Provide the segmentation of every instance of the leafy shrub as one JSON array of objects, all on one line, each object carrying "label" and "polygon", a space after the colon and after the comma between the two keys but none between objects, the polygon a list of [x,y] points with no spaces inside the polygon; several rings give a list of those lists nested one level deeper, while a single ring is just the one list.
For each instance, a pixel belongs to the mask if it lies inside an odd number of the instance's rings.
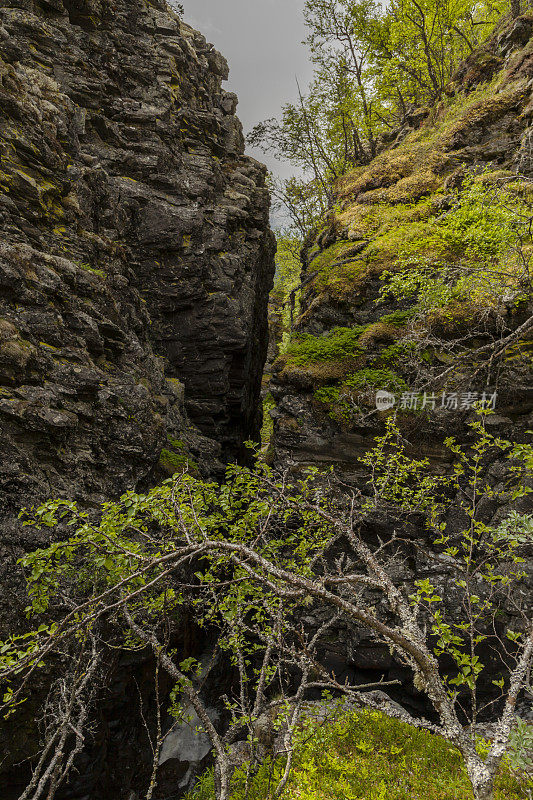
[{"label": "leafy shrub", "polygon": [[533,797],[533,724],[529,723],[522,719],[518,718],[516,724],[511,733],[508,751],[506,755],[507,763],[510,769],[519,779],[523,779],[526,784],[529,780],[531,791],[528,797]]}]

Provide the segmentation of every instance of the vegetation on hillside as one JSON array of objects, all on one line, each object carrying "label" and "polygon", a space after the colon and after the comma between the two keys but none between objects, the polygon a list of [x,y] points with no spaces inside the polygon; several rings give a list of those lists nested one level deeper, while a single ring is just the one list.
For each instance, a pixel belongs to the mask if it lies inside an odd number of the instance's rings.
[{"label": "vegetation on hillside", "polygon": [[[362,488],[349,488],[332,473],[277,471],[260,459],[252,469],[230,464],[223,483],[203,479],[181,440],[169,438],[158,467],[172,477],[144,495],[133,491],[89,511],[70,500],[52,500],[21,515],[46,545],[22,557],[28,592],[28,632],[0,641],[1,712],[16,719],[31,702],[36,674],[52,665],[58,676],[44,705],[42,742],[21,800],[53,800],[67,781],[87,740],[108,654],[149,653],[153,667],[155,708],[141,711],[153,754],[153,772],[143,791],[146,800],[153,798],[167,723],[188,721],[192,707],[212,746],[214,769],[201,780],[193,800],[272,800],[279,797],[304,800],[405,800],[422,796],[435,800],[518,800],[532,795],[526,759],[511,757],[531,736],[515,719],[516,699],[532,691],[533,627],[523,587],[525,550],[532,542],[533,517],[515,504],[530,494],[533,448],[491,435],[488,411],[479,408],[465,442],[447,439],[448,473],[409,452],[394,416],[360,462]],[[360,412],[368,394],[378,388],[395,392],[444,380],[466,347],[481,358],[493,333],[509,358],[498,369],[499,379],[522,375],[512,358],[517,332],[509,333],[506,319],[527,306],[531,287],[531,184],[510,173],[465,169],[449,162],[449,148],[475,118],[479,124],[512,113],[525,88],[514,81],[498,93],[500,75],[465,94],[450,91],[450,81],[461,60],[496,26],[506,5],[468,0],[306,0],[306,18],[316,73],[314,84],[276,120],[257,127],[251,138],[295,163],[305,174],[274,189],[287,208],[291,224],[280,236],[273,306],[279,333],[278,380],[299,381],[315,405],[340,421]],[[343,684],[323,664],[324,639],[346,629],[361,631],[393,656],[432,711],[418,718],[371,698],[367,686]],[[313,302],[371,304],[379,317],[363,324],[333,325],[317,334],[303,331],[309,307],[298,302],[312,284]],[[201,663],[181,650],[174,634],[190,615],[214,644],[209,658]],[[313,691],[327,709],[335,696],[369,708],[340,713],[326,725],[309,718],[307,699]],[[216,728],[208,712],[205,687],[220,663],[229,670],[228,686],[218,687],[221,724]],[[447,568],[435,578],[409,572],[408,566],[427,544]],[[388,139],[417,114],[428,122],[387,148]],[[231,756],[236,741],[246,744],[246,763],[234,773]],[[490,714],[494,726],[489,740],[482,741],[477,726]],[[504,509],[497,522],[487,523],[486,505]],[[308,271],[300,275],[299,250],[305,245]],[[169,697],[164,695],[162,671],[173,686]],[[494,461],[503,466],[497,477],[489,470]]]},{"label": "vegetation on hillside", "polygon": [[315,77],[307,92],[299,91],[299,103],[284,105],[281,120],[271,119],[256,126],[249,138],[250,142],[287,160],[304,172],[304,178],[281,182],[278,190],[300,234],[308,232],[312,221],[328,211],[335,193],[334,183],[354,167],[367,164],[376,156],[388,134],[422,106],[435,103],[446,96],[452,76],[459,65],[491,32],[508,8],[505,0],[477,2],[470,0],[390,0],[385,5],[369,0],[306,0],[305,14],[311,58],[315,66]]},{"label": "vegetation on hillside", "polygon": [[[432,350],[447,351],[449,338],[460,340],[467,325],[475,321],[471,339],[494,334],[507,312],[521,314],[521,304],[531,296],[531,181],[516,173],[468,166],[449,153],[460,142],[467,145],[470,132],[491,125],[520,108],[528,91],[524,80],[509,78],[513,61],[497,72],[498,58],[479,44],[518,11],[504,3],[479,4],[441,0],[392,0],[383,6],[366,0],[308,0],[305,13],[310,51],[316,67],[315,79],[307,92],[299,91],[299,103],[285,105],[281,120],[269,120],[256,128],[249,140],[295,165],[304,175],[274,186],[274,193],[287,209],[289,228],[279,231],[280,250],[284,252],[287,240],[305,247],[306,271],[298,283],[299,266],[294,260],[290,292],[284,292],[284,280],[279,281],[273,303],[284,309],[294,301],[294,285],[300,285],[304,295],[312,289],[313,308],[322,303],[349,305],[356,311],[375,291],[375,279],[392,279],[379,297],[398,303],[383,315],[412,306],[414,321],[395,338],[411,340],[425,308],[424,335],[417,338],[435,346],[417,346],[418,364],[434,356]],[[325,375],[309,358],[309,385],[321,388]],[[471,84],[462,86],[455,77],[464,58],[469,57]],[[331,371],[343,382],[352,373],[338,368]],[[387,367],[382,364],[359,364],[356,369]],[[301,381],[302,357],[293,362]],[[306,329],[306,313],[295,326]],[[413,376],[408,370],[401,378],[411,383]]]},{"label": "vegetation on hillside", "polygon": [[[296,262],[289,295],[294,306],[294,286],[299,285],[302,299],[300,317],[291,320],[291,335],[274,367],[276,382],[309,403],[318,430],[325,412],[340,424],[357,429],[367,416],[376,415],[375,394],[379,388],[406,397],[419,390],[430,402],[416,413],[429,414],[442,397],[443,408],[461,409],[461,399],[480,387],[495,387],[511,406],[531,385],[533,224],[531,162],[518,157],[512,169],[499,169],[483,132],[493,129],[495,138],[508,135],[505,120],[522,117],[530,90],[530,73],[519,71],[520,56],[500,58],[494,51],[497,33],[521,12],[520,1],[507,4],[448,3],[437,0],[394,0],[382,5],[351,0],[308,0],[305,13],[316,77],[307,92],[299,88],[299,103],[285,105],[280,120],[269,120],[256,128],[250,140],[298,166],[304,177],[276,186],[277,197],[285,204],[292,225],[278,237],[283,249],[286,236],[300,239],[304,269],[298,284]],[[412,769],[404,761],[399,772],[356,785],[349,780],[358,770],[352,759],[348,765],[331,739],[331,760],[319,749],[317,761],[306,761],[313,745],[303,745],[285,796],[310,798],[419,796]],[[274,797],[271,768],[283,776],[284,761],[262,766],[252,779],[246,769],[237,774],[234,796]],[[438,798],[470,796],[468,788],[449,784],[443,765],[437,775],[426,779]],[[532,789],[507,786],[500,796],[531,796]],[[415,412],[407,403],[397,409],[398,422]],[[288,299],[281,282],[275,300],[284,309]],[[212,797],[208,775],[197,797]],[[492,797],[492,791],[474,787],[475,797]],[[246,773],[248,794],[239,782]],[[298,418],[287,419],[298,431]],[[447,391],[453,405],[444,406]],[[374,752],[373,769],[380,757]],[[491,44],[480,47],[492,35]]]}]

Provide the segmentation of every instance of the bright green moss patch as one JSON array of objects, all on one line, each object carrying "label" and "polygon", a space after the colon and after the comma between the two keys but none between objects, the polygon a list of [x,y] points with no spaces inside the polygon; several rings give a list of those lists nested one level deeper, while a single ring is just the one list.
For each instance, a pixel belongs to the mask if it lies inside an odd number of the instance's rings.
[{"label": "bright green moss patch", "polygon": [[353,247],[353,242],[345,241],[339,241],[323,251],[312,260],[312,270],[320,272],[321,271],[332,263],[345,257]]},{"label": "bright green moss patch", "polygon": [[384,324],[391,325],[398,327],[404,327],[414,315],[414,311],[411,309],[407,309],[409,310],[397,311],[392,313],[384,316],[380,318],[380,322]]},{"label": "bright green moss patch", "polygon": [[393,390],[398,391],[407,388],[404,380],[396,373],[389,368],[375,369],[368,368],[368,369],[359,370],[343,382],[344,387],[356,390],[363,390],[367,388]]},{"label": "bright green moss patch", "polygon": [[[293,771],[283,796],[284,800],[472,800],[472,792],[459,752],[440,737],[424,732],[374,711],[357,710],[342,715],[329,724],[318,724],[310,719],[304,722],[298,737]],[[274,761],[268,760],[251,776],[246,789],[246,766],[238,769],[233,778],[232,800],[266,800],[283,773],[284,759],[280,758]],[[526,800],[529,788],[513,777],[509,769],[503,765],[496,783],[495,800]],[[201,778],[196,790],[188,796],[188,800],[214,800],[213,772],[208,772]]]},{"label": "bright green moss patch", "polygon": [[361,292],[367,279],[371,276],[372,272],[364,256],[357,256],[352,260],[345,262],[331,264],[328,269],[324,269],[316,278],[315,285],[319,291],[321,290],[328,293],[331,297],[344,298],[348,293]]},{"label": "bright green moss patch", "polygon": [[74,262],[77,266],[86,271],[93,273],[99,277],[104,278],[105,274],[103,270],[93,267],[89,264],[85,262]]},{"label": "bright green moss patch", "polygon": [[[381,275],[385,272],[403,272],[423,266],[426,270],[458,269],[461,273],[452,283],[458,288],[454,296],[485,304],[513,290],[519,282],[517,276],[523,265],[517,253],[517,243],[524,238],[521,232],[530,207],[529,199],[514,184],[511,190],[498,185],[498,178],[491,182],[489,172],[473,177],[465,176],[462,191],[455,191],[437,203],[434,197],[423,213],[413,216],[391,214],[391,219],[387,221],[386,209],[380,204],[373,213],[365,211],[357,236],[361,235],[365,224],[370,226],[381,220],[381,226],[371,237],[358,259],[355,272],[351,264],[334,263],[321,274],[318,286],[323,291],[344,297],[351,288],[362,291],[361,276]],[[434,209],[431,217],[425,214],[430,207]],[[352,233],[357,222],[349,222]]]},{"label": "bright green moss patch", "polygon": [[330,416],[339,421],[348,421],[360,407],[371,404],[373,400],[372,395],[379,390],[385,390],[396,393],[407,390],[407,385],[401,376],[388,367],[382,368],[367,368],[359,370],[348,377],[339,384],[334,386],[327,386],[317,389],[314,393],[314,399],[320,403],[328,407]]},{"label": "bright green moss patch", "polygon": [[366,265],[363,258],[359,254],[362,246],[353,242],[344,240],[336,243],[314,257],[310,265],[310,269],[313,273],[317,273],[316,286],[321,287],[333,282],[341,280],[343,285],[348,286],[355,282],[362,272],[366,271]]},{"label": "bright green moss patch", "polygon": [[167,440],[168,446],[161,451],[159,462],[159,466],[171,476],[178,472],[185,472],[198,473],[198,466],[196,462],[189,457],[185,443],[168,435]]},{"label": "bright green moss patch", "polygon": [[428,220],[435,212],[435,198],[423,198],[418,202],[409,202],[398,204],[383,203],[361,204],[352,204],[338,214],[338,223],[348,231],[351,239],[356,240],[369,238],[403,224]]},{"label": "bright green moss patch", "polygon": [[[397,147],[382,151],[367,167],[358,167],[338,181],[336,188],[337,207],[330,222],[343,238],[313,260],[313,266],[318,270],[317,289],[333,297],[345,297],[349,291],[362,292],[369,277],[394,268],[397,262],[409,258],[429,258],[439,262],[476,264],[479,258],[501,258],[509,228],[508,219],[500,226],[504,213],[496,204],[487,203],[483,213],[479,213],[485,178],[478,175],[479,195],[474,203],[461,204],[460,214],[449,208],[460,196],[446,185],[446,178],[457,169],[461,152],[476,131],[495,122],[524,103],[525,82],[513,82],[502,91],[498,90],[504,76],[502,72],[493,81],[483,84],[473,91],[444,100],[418,131],[409,134]],[[522,202],[528,207],[532,199],[525,196],[518,179],[506,196],[522,194]],[[350,259],[350,242],[360,242],[364,246]],[[503,178],[501,169],[494,177]]]},{"label": "bright green moss patch", "polygon": [[291,362],[298,366],[304,366],[311,362],[320,362],[341,360],[355,356],[359,351],[358,343],[361,335],[365,331],[365,326],[357,326],[353,328],[336,328],[322,336],[314,336],[310,334],[302,334],[294,338],[287,350],[286,355]]}]

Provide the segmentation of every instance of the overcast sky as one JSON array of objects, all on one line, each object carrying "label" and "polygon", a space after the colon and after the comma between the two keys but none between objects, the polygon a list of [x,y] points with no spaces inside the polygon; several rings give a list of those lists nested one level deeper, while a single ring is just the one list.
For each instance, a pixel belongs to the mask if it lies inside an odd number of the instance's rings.
[{"label": "overcast sky", "polygon": [[[304,0],[182,0],[185,10],[184,20],[199,30],[226,58],[230,66],[230,77],[226,87],[239,95],[238,113],[247,134],[256,123],[279,114],[281,107],[285,102],[297,100],[296,76],[303,88],[309,83],[312,72],[307,50],[301,43],[306,34],[303,19]],[[260,152],[248,152],[266,163],[276,175],[287,177],[295,171],[290,165],[277,162]]]}]

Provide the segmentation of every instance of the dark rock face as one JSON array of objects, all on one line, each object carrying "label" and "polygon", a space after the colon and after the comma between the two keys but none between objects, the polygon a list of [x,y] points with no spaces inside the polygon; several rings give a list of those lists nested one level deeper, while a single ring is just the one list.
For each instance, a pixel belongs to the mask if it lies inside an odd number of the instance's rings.
[{"label": "dark rock face", "polygon": [[[186,383],[186,403],[193,422],[221,445],[226,455],[235,455],[244,439],[257,432],[257,402],[266,338],[265,297],[270,287],[273,243],[268,226],[268,198],[262,166],[242,155],[244,147],[240,123],[234,115],[237,99],[220,88],[228,72],[226,62],[199,35],[166,10],[165,2],[40,2],[2,2],[0,35],[2,134],[2,219],[8,244],[25,243],[38,251],[67,258],[86,282],[94,275],[94,288],[110,289],[129,306],[141,299],[149,318],[149,339],[158,356],[166,355],[165,376]],[[59,321],[44,318],[40,328],[57,328]],[[57,329],[47,337],[64,341]],[[11,302],[9,285],[3,294]]]},{"label": "dark rock face", "polygon": [[180,458],[191,457],[213,473],[225,459],[239,456],[242,441],[258,433],[260,380],[267,346],[266,304],[273,272],[273,239],[268,224],[269,197],[264,185],[265,168],[245,156],[240,123],[235,116],[236,97],[220,88],[228,72],[226,61],[197,33],[169,12],[164,2],[88,0],[1,0],[0,9],[0,439],[4,458],[0,467],[1,512],[4,520],[16,514],[22,503],[59,493],[96,501],[162,475],[157,463],[170,438]]},{"label": "dark rock face", "polygon": [[[226,460],[240,457],[243,440],[258,436],[261,421],[260,386],[267,345],[267,303],[273,275],[274,239],[269,227],[269,200],[263,166],[245,156],[241,126],[235,114],[237,98],[221,88],[229,70],[223,56],[158,0],[0,0],[0,447],[3,455],[0,464],[0,636],[19,622],[24,601],[23,585],[13,560],[43,542],[17,522],[19,508],[55,495],[72,497],[90,505],[164,478],[188,461],[205,474],[219,474]],[[15,744],[10,731],[0,746],[8,763],[26,752],[24,731]]]}]

